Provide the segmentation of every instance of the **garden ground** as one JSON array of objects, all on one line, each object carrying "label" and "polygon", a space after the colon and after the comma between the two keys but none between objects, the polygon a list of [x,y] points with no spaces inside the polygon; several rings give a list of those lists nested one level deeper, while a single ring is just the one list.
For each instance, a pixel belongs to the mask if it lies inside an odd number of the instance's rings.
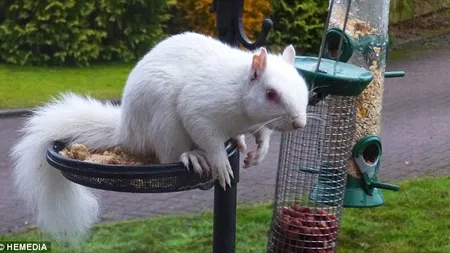
[{"label": "garden ground", "polygon": [[[402,182],[400,186],[403,192],[386,192],[385,196],[388,201],[385,206],[373,209],[345,209],[340,233],[338,253],[450,253],[450,218],[450,176],[437,178],[424,178]],[[130,220],[114,224],[98,225],[93,230],[92,237],[79,248],[61,248],[55,243],[51,244],[52,252],[116,253],[196,253],[211,252],[212,244],[212,215],[210,211],[194,215],[172,216],[163,216],[150,219]],[[237,221],[236,252],[257,253],[265,252],[273,205],[268,203],[253,205],[243,205],[238,208]],[[16,240],[35,241],[46,241],[45,237],[33,229],[26,233],[15,235],[0,235],[0,241],[12,241]]]}]

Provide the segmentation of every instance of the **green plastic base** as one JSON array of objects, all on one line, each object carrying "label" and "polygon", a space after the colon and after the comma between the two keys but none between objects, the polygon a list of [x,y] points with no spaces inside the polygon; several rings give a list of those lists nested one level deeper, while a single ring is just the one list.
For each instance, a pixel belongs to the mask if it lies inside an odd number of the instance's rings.
[{"label": "green plastic base", "polygon": [[369,195],[364,191],[362,183],[360,180],[349,175],[348,174],[347,181],[347,186],[345,190],[344,202],[343,206],[346,208],[369,208],[381,206],[384,204],[384,198],[382,192],[377,188],[373,188],[373,192],[372,196]]},{"label": "green plastic base", "polygon": [[368,208],[382,206],[384,203],[384,198],[382,193],[379,189],[375,188],[374,189],[373,194],[374,195],[370,196],[365,193],[363,189],[357,188],[347,188],[345,192],[344,205],[342,205],[346,208]]},{"label": "green plastic base", "polygon": [[310,194],[309,199],[314,202],[330,206],[338,206],[340,203],[339,199],[340,199],[338,188],[338,186],[334,187],[327,184],[319,183],[313,188],[313,190]]},{"label": "green plastic base", "polygon": [[300,167],[300,171],[307,173],[317,174],[317,182],[310,193],[309,198],[311,201],[325,205],[332,206],[337,206],[341,204],[342,198],[341,194],[342,192],[342,187],[341,183],[336,181],[336,176],[339,171],[335,169],[329,164],[323,164],[319,169],[304,167]]}]

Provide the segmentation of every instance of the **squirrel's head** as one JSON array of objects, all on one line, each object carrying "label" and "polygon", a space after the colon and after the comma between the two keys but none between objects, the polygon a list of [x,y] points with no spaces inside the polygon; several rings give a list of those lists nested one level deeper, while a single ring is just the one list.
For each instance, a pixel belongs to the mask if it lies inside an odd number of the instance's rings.
[{"label": "squirrel's head", "polygon": [[268,54],[265,48],[261,48],[259,53],[254,53],[248,75],[248,83],[246,91],[244,95],[244,106],[247,114],[255,124],[263,124],[267,123],[266,126],[276,131],[293,131],[306,125],[307,116],[306,118],[308,99],[308,89],[304,79],[300,75],[294,66],[295,52],[294,46],[290,45],[284,49],[282,55],[276,55]]}]

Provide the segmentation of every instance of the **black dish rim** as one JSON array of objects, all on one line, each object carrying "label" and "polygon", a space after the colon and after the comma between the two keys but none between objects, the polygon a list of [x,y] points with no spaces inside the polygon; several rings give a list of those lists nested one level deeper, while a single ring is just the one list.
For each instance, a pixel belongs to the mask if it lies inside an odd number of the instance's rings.
[{"label": "black dish rim", "polygon": [[[212,180],[211,175],[200,175],[196,173],[191,169],[187,171],[186,167],[180,162],[164,164],[138,165],[114,165],[86,162],[63,156],[58,152],[66,147],[69,141],[53,141],[47,149],[46,161],[53,167],[61,171],[62,175],[70,181],[77,184],[96,189],[119,192],[136,193],[163,193],[178,192],[198,189],[206,191],[212,188],[215,184],[215,180]],[[158,183],[155,186],[138,188],[130,186],[118,184],[104,183],[110,180],[143,180],[151,180],[149,179],[163,180],[167,178],[184,178],[186,182],[178,186],[168,187],[162,187]],[[230,138],[225,144],[226,149],[229,159],[237,154],[236,142]],[[103,179],[97,183],[91,179]]]},{"label": "black dish rim", "polygon": [[[62,172],[91,177],[111,178],[120,179],[141,179],[160,178],[170,176],[182,176],[180,174],[195,174],[192,169],[188,171],[182,162],[161,164],[139,165],[118,165],[102,164],[87,162],[66,157],[58,153],[60,151],[67,146],[67,142],[63,141],[54,141],[48,146],[46,159],[49,164]],[[236,146],[230,138],[225,144],[228,157],[232,156],[237,150]]]}]

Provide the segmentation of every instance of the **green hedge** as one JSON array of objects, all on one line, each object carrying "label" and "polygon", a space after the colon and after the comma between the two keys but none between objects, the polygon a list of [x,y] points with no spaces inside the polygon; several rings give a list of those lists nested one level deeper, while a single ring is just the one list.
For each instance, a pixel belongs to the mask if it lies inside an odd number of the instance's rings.
[{"label": "green hedge", "polygon": [[295,47],[297,55],[304,54],[312,54],[317,55],[320,49],[320,44],[324,29],[324,25],[328,10],[328,0],[272,0],[273,13],[270,18],[274,21],[274,26],[269,36],[268,41],[271,50],[279,51],[283,49],[284,46],[291,44]]},{"label": "green hedge", "polygon": [[[295,47],[297,55],[304,54],[308,54],[317,55],[319,51],[321,39],[323,34],[324,26],[327,14],[329,2],[328,0],[271,0],[272,12],[270,17],[274,23],[273,29],[271,29],[268,39],[268,46],[271,51],[278,52],[283,49],[286,45],[291,44]],[[183,16],[185,12],[178,10],[174,6],[171,11],[172,16],[169,21],[166,33],[173,34],[191,28],[190,24],[186,24],[183,20]],[[201,7],[197,11],[202,12]],[[180,1],[187,1],[185,0],[177,0]]]},{"label": "green hedge", "polygon": [[1,0],[0,5],[0,61],[14,64],[55,65],[86,65],[99,61],[129,61],[140,57],[156,43],[164,37],[163,25],[167,19],[168,1],[164,0],[24,0]]},{"label": "green hedge", "polygon": [[[177,0],[58,0],[0,0],[0,62],[25,65],[88,65],[95,62],[114,61],[130,61],[138,59],[156,43],[169,34],[177,33],[190,27],[181,21],[179,14],[169,9]],[[278,51],[288,44],[293,44],[298,54],[318,53],[329,0],[272,0],[273,13],[270,18],[274,21],[274,27],[269,36],[268,42],[271,50]],[[174,15],[169,19],[170,14]]]}]

